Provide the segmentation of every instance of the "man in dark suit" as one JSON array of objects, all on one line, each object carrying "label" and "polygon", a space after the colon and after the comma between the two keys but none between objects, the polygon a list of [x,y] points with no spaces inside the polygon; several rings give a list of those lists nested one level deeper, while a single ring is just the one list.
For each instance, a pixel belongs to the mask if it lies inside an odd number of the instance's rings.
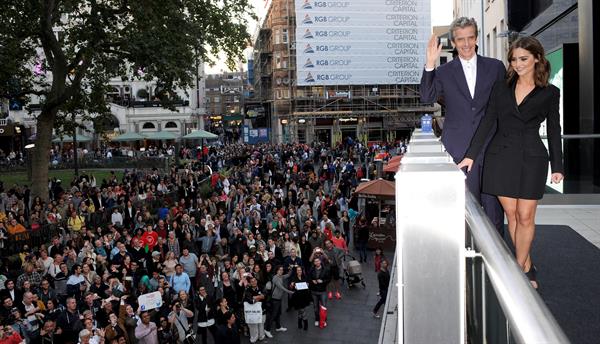
[{"label": "man in dark suit", "polygon": [[[432,103],[443,97],[446,110],[446,114],[442,136],[442,141],[447,151],[457,164],[463,159],[473,136],[481,120],[485,114],[489,97],[493,86],[496,81],[504,79],[506,71],[504,65],[498,60],[477,55],[476,44],[478,31],[475,19],[462,17],[454,20],[450,28],[450,35],[452,43],[458,54],[458,58],[435,69],[435,63],[439,58],[442,47],[436,35],[432,35],[427,48],[427,63],[421,79],[421,101],[425,103]],[[483,152],[477,158],[471,170],[467,175],[466,182],[467,187],[482,204],[488,216],[501,235],[503,234],[503,223],[504,219],[502,209],[496,197],[481,193],[481,174],[483,159]]]}]

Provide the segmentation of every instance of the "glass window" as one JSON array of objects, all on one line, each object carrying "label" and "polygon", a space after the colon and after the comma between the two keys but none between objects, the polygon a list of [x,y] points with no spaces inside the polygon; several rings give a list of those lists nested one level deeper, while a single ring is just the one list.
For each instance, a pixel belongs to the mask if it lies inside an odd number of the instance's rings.
[{"label": "glass window", "polygon": [[282,43],[288,43],[288,30],[289,29],[286,28],[282,29]]}]

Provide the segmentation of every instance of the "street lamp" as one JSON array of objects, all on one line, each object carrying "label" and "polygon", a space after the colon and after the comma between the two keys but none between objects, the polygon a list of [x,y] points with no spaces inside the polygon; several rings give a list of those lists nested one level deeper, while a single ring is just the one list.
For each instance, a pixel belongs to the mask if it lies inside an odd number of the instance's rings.
[{"label": "street lamp", "polygon": [[27,173],[28,181],[31,181],[32,179],[32,165],[31,156],[32,158],[31,150],[36,147],[34,143],[32,143],[24,146],[26,152],[27,158],[26,156],[27,162]]}]

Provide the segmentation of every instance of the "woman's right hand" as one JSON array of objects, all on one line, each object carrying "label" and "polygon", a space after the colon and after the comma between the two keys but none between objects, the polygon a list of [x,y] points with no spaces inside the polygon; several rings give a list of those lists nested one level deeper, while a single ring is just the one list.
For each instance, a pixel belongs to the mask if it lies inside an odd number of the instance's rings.
[{"label": "woman's right hand", "polygon": [[469,158],[465,158],[457,165],[459,169],[464,169],[462,168],[467,167],[467,172],[470,172],[473,164],[473,160]]}]

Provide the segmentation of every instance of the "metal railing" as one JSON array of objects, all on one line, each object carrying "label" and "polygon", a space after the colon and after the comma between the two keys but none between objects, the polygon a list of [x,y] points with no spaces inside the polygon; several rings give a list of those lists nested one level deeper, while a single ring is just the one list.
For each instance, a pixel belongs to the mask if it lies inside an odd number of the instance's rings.
[{"label": "metal railing", "polygon": [[[472,237],[472,243],[474,247],[467,248],[469,258],[482,260],[481,275],[473,274],[467,283],[471,286],[472,300],[478,298],[475,294],[480,286],[481,302],[471,314],[480,316],[477,322],[480,326],[476,329],[477,337],[483,338],[483,342],[497,343],[501,341],[508,343],[569,343],[568,339],[539,295],[531,286],[516,261],[513,254],[485,214],[482,208],[471,193],[467,191],[466,208],[466,221],[468,225],[468,232]],[[491,340],[488,329],[489,323],[486,318],[488,297],[486,290],[488,279],[491,285],[507,321],[505,331],[494,331],[496,338]]]},{"label": "metal railing", "polygon": [[[570,342],[539,295],[532,287],[517,263],[513,254],[492,225],[475,198],[465,190],[465,175],[457,167],[433,134],[416,131],[396,175],[396,272],[398,279],[393,284],[397,301],[388,298],[382,326],[379,343],[491,343],[495,344],[528,343],[559,344]],[[398,308],[398,312],[387,312],[395,303]],[[398,326],[394,327],[391,321],[397,321]]]}]

